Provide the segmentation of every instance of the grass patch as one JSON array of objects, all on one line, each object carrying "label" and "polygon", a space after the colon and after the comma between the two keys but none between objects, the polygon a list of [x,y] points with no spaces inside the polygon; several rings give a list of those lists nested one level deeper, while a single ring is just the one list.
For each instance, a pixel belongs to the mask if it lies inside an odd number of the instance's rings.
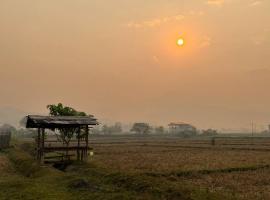
[{"label": "grass patch", "polygon": [[[166,180],[160,179],[160,177],[149,177],[148,175],[132,173],[114,172],[104,169],[97,168],[95,165],[84,164],[86,165],[81,165],[73,166],[73,168],[67,170],[70,171],[76,171],[76,174],[82,174],[90,180],[95,183],[96,189],[100,189],[104,193],[108,192],[125,194],[128,195],[129,199],[151,199],[155,200],[158,199],[175,200],[173,199],[182,200],[215,200],[224,199],[222,200],[236,199],[229,194],[223,195],[216,193],[211,192],[207,190],[195,188],[189,185],[184,185],[180,182],[174,182]],[[88,181],[84,179],[79,181],[79,183],[82,183],[83,187],[88,187],[86,183]]]},{"label": "grass patch", "polygon": [[14,168],[23,175],[27,177],[31,177],[36,175],[40,170],[40,165],[29,155],[23,151],[22,150],[14,149],[9,151],[8,156],[9,158],[13,164]]},{"label": "grass patch", "polygon": [[3,155],[8,157],[12,165],[15,170],[0,180],[0,199],[3,200],[61,200],[86,200],[90,199],[105,200],[134,200],[184,200],[224,200],[233,198],[188,186],[184,185],[180,182],[164,180],[159,177],[150,176],[145,174],[141,174],[117,172],[112,171],[107,169],[103,169],[93,164],[87,164],[75,163],[67,168],[65,173],[50,167],[40,166],[28,152],[32,148],[28,146],[19,147],[9,150]]},{"label": "grass patch", "polygon": [[147,172],[143,174],[149,176],[154,177],[173,177],[171,176],[184,177],[200,175],[205,175],[217,173],[224,173],[241,172],[250,171],[254,171],[262,169],[266,169],[270,168],[270,165],[260,165],[256,166],[252,166],[240,167],[236,167],[220,169],[209,169],[184,171],[180,171],[165,173],[163,173]]}]

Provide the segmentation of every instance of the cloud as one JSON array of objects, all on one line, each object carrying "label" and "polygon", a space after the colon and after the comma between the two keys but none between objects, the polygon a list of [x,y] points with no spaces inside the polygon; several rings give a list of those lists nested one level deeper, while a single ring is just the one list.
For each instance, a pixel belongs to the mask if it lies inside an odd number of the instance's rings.
[{"label": "cloud", "polygon": [[254,7],[254,6],[258,6],[262,4],[262,1],[258,0],[256,1],[254,1],[249,4],[249,6]]},{"label": "cloud", "polygon": [[223,5],[225,1],[223,0],[209,0],[206,2],[208,5],[215,6],[222,6]]},{"label": "cloud", "polygon": [[[230,0],[207,0],[206,3],[207,4],[211,6],[215,6],[220,7],[224,5],[224,3],[230,2]],[[263,2],[262,0],[253,0],[252,2],[248,4],[249,6],[253,7],[261,5]]]},{"label": "cloud", "polygon": [[210,46],[211,44],[212,39],[208,36],[204,36],[201,40],[199,47],[202,48]]},{"label": "cloud", "polygon": [[162,24],[174,21],[180,21],[184,19],[185,17],[184,15],[178,14],[180,15],[168,16],[170,17],[157,18],[149,20],[145,20],[140,22],[130,22],[126,25],[130,28],[135,28],[152,27],[156,27],[162,25]]},{"label": "cloud", "polygon": [[181,14],[170,16],[165,17],[161,18],[156,18],[148,20],[144,20],[139,22],[132,21],[127,24],[127,27],[132,28],[137,28],[135,29],[144,28],[149,27],[147,28],[157,27],[167,23],[180,21],[184,20],[187,16],[201,16],[205,14],[203,11],[202,11],[191,10],[183,14]]}]

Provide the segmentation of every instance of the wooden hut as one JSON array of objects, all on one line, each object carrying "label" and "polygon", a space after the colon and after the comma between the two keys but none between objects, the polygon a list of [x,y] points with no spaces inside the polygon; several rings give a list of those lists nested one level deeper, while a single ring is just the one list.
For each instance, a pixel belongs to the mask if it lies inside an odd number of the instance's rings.
[{"label": "wooden hut", "polygon": [[[46,160],[45,154],[49,152],[71,152],[69,151],[77,152],[77,160],[87,160],[88,150],[90,149],[89,144],[89,128],[94,127],[92,126],[98,125],[97,119],[94,118],[94,116],[46,116],[30,115],[26,117],[26,128],[37,128],[36,147],[36,152],[37,158],[42,164],[44,161],[44,157]],[[46,145],[46,141],[45,132],[46,129],[52,131],[66,131],[64,130],[76,132],[75,143],[73,141],[73,145]],[[71,155],[62,153],[60,156],[64,159],[64,158],[69,160]]]}]

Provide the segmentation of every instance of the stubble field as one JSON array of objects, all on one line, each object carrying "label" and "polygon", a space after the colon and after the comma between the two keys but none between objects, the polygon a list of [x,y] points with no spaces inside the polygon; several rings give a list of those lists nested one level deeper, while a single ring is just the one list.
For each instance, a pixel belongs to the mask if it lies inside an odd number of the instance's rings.
[{"label": "stubble field", "polygon": [[211,138],[188,139],[172,138],[154,138],[134,138],[108,139],[97,139],[91,143],[95,150],[95,155],[93,161],[98,167],[118,171],[124,171],[137,174],[138,176],[145,175],[168,182],[168,184],[184,184],[193,186],[220,193],[226,193],[231,195],[240,199],[270,199],[270,138],[216,138],[214,146]]},{"label": "stubble field", "polygon": [[40,199],[44,200],[65,199],[75,200],[80,199],[110,199],[171,200],[234,200],[238,199],[242,200],[251,199],[257,200],[270,199],[270,137],[258,138],[243,137],[235,138],[218,138],[214,140],[210,138],[201,138],[185,139],[177,137],[167,136],[92,136],[90,140],[94,151],[94,156],[89,156],[88,163],[72,163],[63,172],[48,165],[39,166],[31,155],[34,149],[33,140],[16,142],[9,150],[0,152],[0,199]]}]

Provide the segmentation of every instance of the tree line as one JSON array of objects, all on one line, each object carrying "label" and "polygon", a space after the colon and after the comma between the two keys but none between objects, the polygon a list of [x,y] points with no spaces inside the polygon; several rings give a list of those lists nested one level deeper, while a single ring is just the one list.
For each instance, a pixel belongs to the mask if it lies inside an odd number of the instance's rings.
[{"label": "tree line", "polygon": [[[154,134],[159,135],[163,135],[169,132],[162,126],[151,127],[148,123],[142,122],[137,122],[132,125],[131,128],[124,130],[122,124],[119,122],[114,123],[116,124],[110,125],[104,124],[104,125],[91,129],[91,133],[95,135],[111,135],[126,134],[145,135]],[[65,106],[61,103],[53,104],[47,105],[47,108],[50,116],[87,116],[86,112],[78,111],[71,107]],[[22,127],[16,128],[8,124],[3,124],[5,125],[0,126],[0,130],[10,130],[13,136],[18,137],[35,137],[35,130],[23,128],[24,120],[23,118],[20,123]],[[66,129],[58,129],[56,134],[58,139],[68,144],[71,139],[76,135],[76,130]],[[209,136],[213,136],[218,134],[216,130],[213,129],[201,130],[201,135]],[[51,130],[54,131],[56,130]]]}]

